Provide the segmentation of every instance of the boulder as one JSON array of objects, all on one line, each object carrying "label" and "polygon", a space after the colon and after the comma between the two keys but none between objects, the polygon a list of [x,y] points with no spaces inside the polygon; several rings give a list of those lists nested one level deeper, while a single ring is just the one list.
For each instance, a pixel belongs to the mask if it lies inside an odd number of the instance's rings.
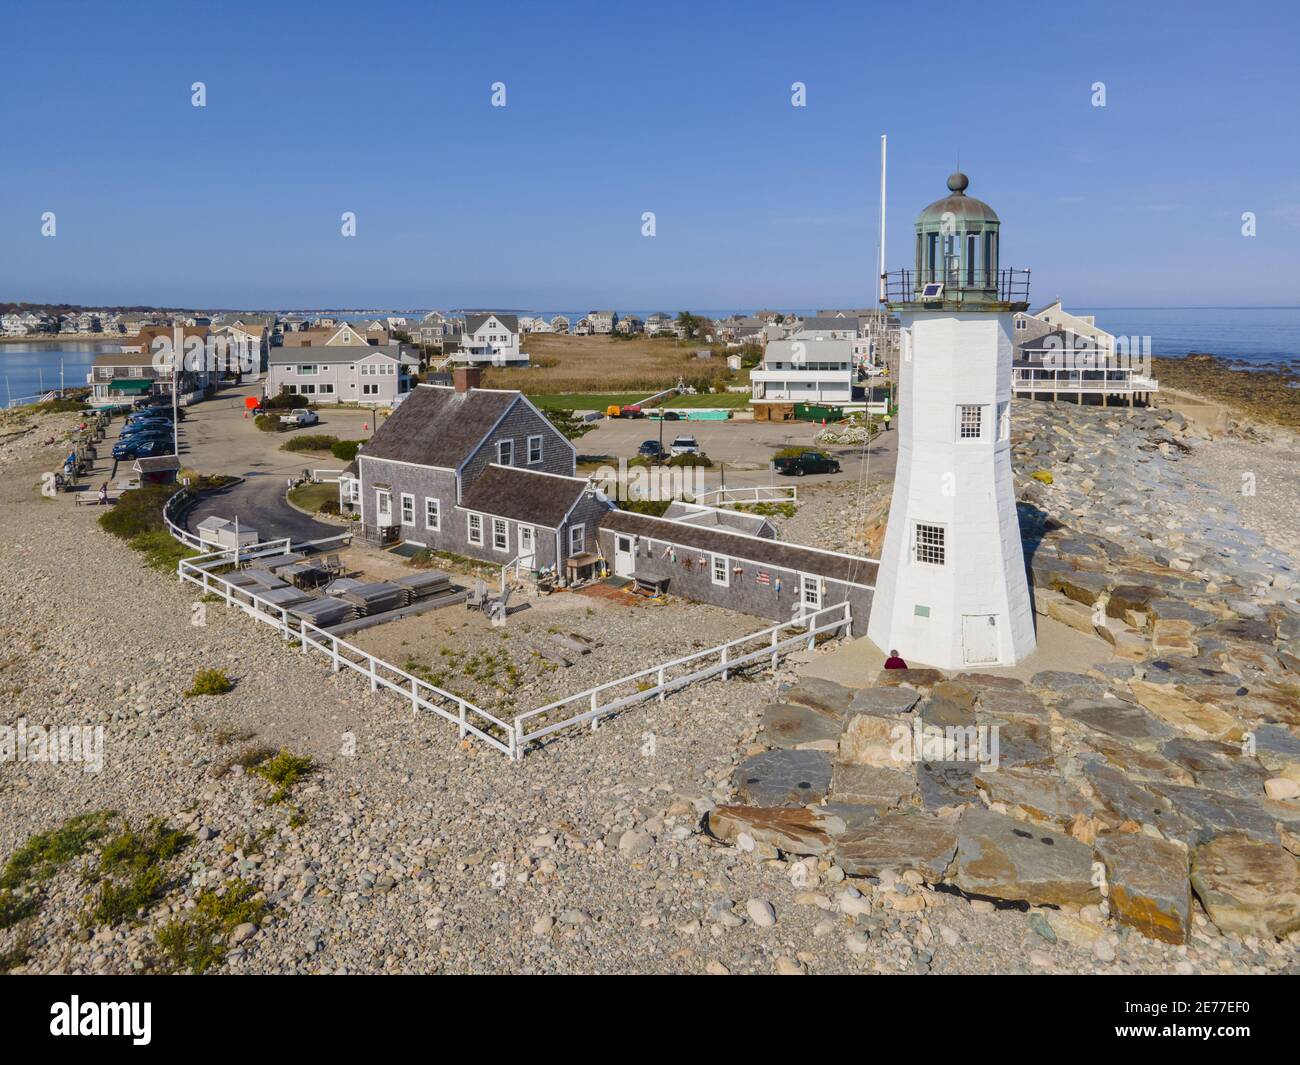
[{"label": "boulder", "polygon": [[839,737],[837,758],[839,762],[851,765],[870,765],[882,768],[900,768],[900,762],[896,750],[896,734],[899,729],[910,733],[909,726],[895,718],[868,713],[858,713],[850,716]]},{"label": "boulder", "polygon": [[1171,807],[1197,828],[1197,842],[1206,842],[1219,835],[1238,833],[1266,842],[1277,842],[1278,831],[1275,819],[1257,802],[1224,792],[1152,781],[1149,788],[1170,802]]},{"label": "boulder", "polygon": [[891,686],[908,685],[917,689],[927,689],[944,679],[943,673],[936,669],[928,668],[881,670],[876,679],[876,686]]},{"label": "boulder", "polygon": [[1265,938],[1283,937],[1300,928],[1300,862],[1280,846],[1256,840],[1242,834],[1227,834],[1194,850],[1191,865],[1191,885],[1210,918],[1222,931]]},{"label": "boulder", "polygon": [[921,813],[892,813],[883,815],[870,824],[844,833],[834,840],[835,861],[846,873],[859,876],[878,876],[887,869],[897,872],[916,871],[928,882],[938,882],[943,879],[952,861],[956,848],[956,836],[952,823]]},{"label": "boulder", "polygon": [[1153,838],[1141,833],[1101,835],[1095,843],[1097,854],[1106,866],[1110,908],[1116,919],[1149,937],[1176,944],[1185,942],[1189,926],[1191,901],[1187,849],[1178,843]]},{"label": "boulder", "polygon": [[1111,618],[1124,619],[1126,611],[1135,611],[1147,614],[1152,601],[1161,598],[1162,593],[1150,585],[1123,584],[1112,588],[1107,602],[1106,613]]},{"label": "boulder", "polygon": [[725,842],[736,843],[742,834],[748,834],[755,842],[769,845],[789,854],[822,856],[832,853],[832,830],[844,831],[845,819],[826,815],[820,807],[793,808],[722,805],[714,808],[709,814],[708,827],[712,835]]},{"label": "boulder", "polygon": [[1176,812],[1171,802],[1145,787],[1129,779],[1126,775],[1107,765],[1091,760],[1083,765],[1084,776],[1101,802],[1121,819],[1155,827],[1167,838],[1190,842],[1196,839],[1196,831],[1193,824]]},{"label": "boulder", "polygon": [[1086,905],[1100,902],[1099,890],[1092,884],[1092,848],[1070,837],[978,807],[970,807],[962,814],[958,826],[955,884],[965,893],[1000,899],[1052,905]]},{"label": "boulder", "polygon": [[747,759],[737,767],[734,776],[736,790],[742,802],[757,806],[801,806],[822,800],[829,790],[831,771],[830,757],[824,752],[808,750],[776,750],[762,753]]},{"label": "boulder", "polygon": [[838,762],[833,767],[831,788],[829,798],[831,802],[861,804],[887,809],[911,803],[917,792],[916,778],[909,765],[906,770],[865,765],[855,765]]}]

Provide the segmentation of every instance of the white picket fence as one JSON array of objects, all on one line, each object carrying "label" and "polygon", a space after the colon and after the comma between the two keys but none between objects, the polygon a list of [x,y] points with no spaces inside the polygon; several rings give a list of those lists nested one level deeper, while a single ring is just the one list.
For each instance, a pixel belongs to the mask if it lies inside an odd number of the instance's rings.
[{"label": "white picket fence", "polygon": [[696,501],[704,505],[719,507],[742,504],[798,502],[797,486],[771,485],[714,489],[700,494]]},{"label": "white picket fence", "polygon": [[235,565],[238,561],[289,553],[288,539],[220,551],[181,561],[178,565],[178,577],[203,589],[205,594],[214,594],[259,622],[275,627],[285,640],[298,639],[303,654],[315,649],[328,657],[335,674],[345,667],[367,678],[372,692],[384,687],[410,702],[413,712],[430,712],[458,726],[460,739],[470,734],[509,757],[515,758],[513,726],[463,698],[438,687],[290,613],[286,608],[271,603],[245,588],[233,584],[211,570]]},{"label": "white picket fence", "polygon": [[[668,693],[719,676],[725,681],[736,671],[763,661],[775,668],[782,654],[799,647],[812,648],[819,634],[848,634],[853,616],[848,602],[826,607],[693,654],[637,671],[528,711],[507,722],[465,698],[442,689],[310,623],[213,571],[233,569],[250,560],[288,554],[292,545],[288,538],[214,551],[172,521],[171,510],[184,497],[185,489],[167,500],[163,516],[171,535],[202,554],[178,562],[178,580],[193,584],[263,624],[274,627],[284,640],[298,639],[303,655],[316,650],[327,657],[335,674],[345,667],[368,679],[371,691],[387,689],[410,703],[414,713],[429,712],[457,726],[460,739],[471,735],[515,761],[521,761],[528,745],[567,729],[586,724],[595,729],[601,719],[654,697],[662,702]],[[551,716],[576,704],[586,708],[556,721]]]},{"label": "white picket fence", "polygon": [[[514,747],[516,760],[521,758],[526,745],[565,729],[588,723],[594,730],[601,718],[655,697],[662,701],[669,692],[719,675],[725,682],[734,671],[764,660],[774,669],[781,654],[797,647],[813,648],[817,635],[829,632],[846,635],[852,626],[851,605],[846,601],[705,650],[629,674],[516,716],[514,720]],[[526,723],[576,704],[586,704],[586,709],[557,721],[549,721],[530,732]],[[633,685],[634,690],[601,702],[602,696]],[[675,676],[671,673],[681,668],[687,671]],[[791,629],[796,630],[793,635],[781,635]]]}]

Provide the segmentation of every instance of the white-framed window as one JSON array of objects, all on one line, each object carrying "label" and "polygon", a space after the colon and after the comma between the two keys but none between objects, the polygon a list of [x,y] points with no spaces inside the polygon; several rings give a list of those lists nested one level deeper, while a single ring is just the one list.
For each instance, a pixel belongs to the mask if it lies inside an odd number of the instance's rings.
[{"label": "white-framed window", "polygon": [[317,366],[309,364],[307,365],[298,365],[297,372],[301,375],[315,375],[317,372]]},{"label": "white-framed window", "polygon": [[415,498],[412,494],[402,493],[400,497],[401,507],[401,524],[406,525],[414,526],[415,522]]},{"label": "white-framed window", "polygon": [[998,441],[1007,441],[1010,437],[1010,402],[1003,402],[998,404],[997,411],[997,437]]},{"label": "white-framed window", "polygon": [[513,440],[502,440],[497,442],[497,450],[498,454],[497,459],[498,463],[505,466],[513,465]]},{"label": "white-framed window", "polygon": [[543,460],[543,436],[539,434],[527,436],[527,446],[528,464],[540,464]]},{"label": "white-framed window", "polygon": [[983,432],[983,406],[975,404],[962,404],[957,407],[957,427],[959,440],[978,440],[982,438]]},{"label": "white-framed window", "polygon": [[472,513],[468,515],[467,524],[467,539],[470,544],[482,546],[483,542],[483,527],[482,516],[479,514]]},{"label": "white-framed window", "polygon": [[823,601],[821,577],[808,575],[801,575],[801,603],[804,609],[810,611],[821,610]]},{"label": "white-framed window", "polygon": [[509,551],[508,523],[506,519],[497,518],[493,518],[493,549],[497,551]]},{"label": "white-framed window", "polygon": [[916,522],[913,528],[913,562],[918,564],[940,566],[946,565],[946,528],[941,525]]},{"label": "white-framed window", "polygon": [[583,553],[585,549],[585,523],[579,523],[570,526],[568,530],[568,554],[571,556]]},{"label": "white-framed window", "polygon": [[379,391],[379,385],[376,383],[363,383],[362,388],[362,395],[378,395]]},{"label": "white-framed window", "polygon": [[316,390],[316,384],[304,384],[300,386],[300,392],[303,394],[315,394]]},{"label": "white-framed window", "polygon": [[426,497],[425,502],[426,506],[425,525],[426,529],[434,531],[440,531],[440,500],[435,498]]},{"label": "white-framed window", "polygon": [[327,383],[323,383],[318,386],[319,393],[324,394],[333,394],[335,390],[333,384]]},{"label": "white-framed window", "polygon": [[711,575],[713,585],[729,586],[729,561],[727,557],[718,555],[711,555]]},{"label": "white-framed window", "polygon": [[134,378],[138,378],[142,377],[142,368],[137,366],[133,366],[129,368],[129,377]]}]

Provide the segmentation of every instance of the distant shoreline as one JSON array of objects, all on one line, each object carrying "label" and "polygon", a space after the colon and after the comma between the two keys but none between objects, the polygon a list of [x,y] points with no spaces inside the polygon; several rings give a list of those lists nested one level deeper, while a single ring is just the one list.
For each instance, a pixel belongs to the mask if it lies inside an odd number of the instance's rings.
[{"label": "distant shoreline", "polygon": [[72,342],[82,343],[86,342],[109,343],[129,343],[137,338],[125,334],[80,334],[38,335],[18,337],[0,337],[0,344],[12,343],[17,344]]}]

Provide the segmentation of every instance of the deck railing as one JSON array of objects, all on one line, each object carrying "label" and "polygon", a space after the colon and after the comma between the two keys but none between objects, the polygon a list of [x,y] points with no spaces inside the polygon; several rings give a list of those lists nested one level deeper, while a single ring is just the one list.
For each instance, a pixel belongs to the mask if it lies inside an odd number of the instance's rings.
[{"label": "deck railing", "polygon": [[696,502],[706,506],[723,507],[743,504],[797,502],[797,486],[775,486],[726,487],[703,492],[696,498]]}]

